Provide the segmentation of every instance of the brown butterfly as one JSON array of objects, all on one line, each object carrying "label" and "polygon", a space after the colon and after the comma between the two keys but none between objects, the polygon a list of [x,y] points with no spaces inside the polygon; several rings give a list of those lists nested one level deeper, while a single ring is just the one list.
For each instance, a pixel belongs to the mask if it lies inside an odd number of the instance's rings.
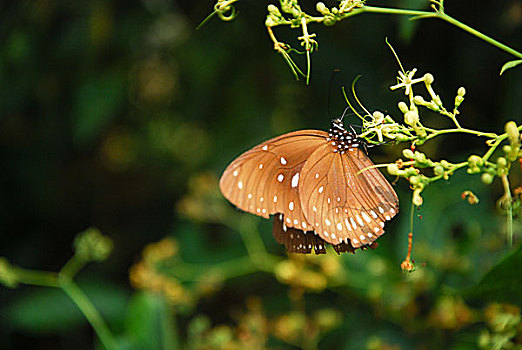
[{"label": "brown butterfly", "polygon": [[261,143],[236,158],[225,170],[220,180],[220,189],[224,196],[239,209],[266,218],[274,214],[273,234],[277,242],[284,244],[289,252],[309,254],[313,248],[316,254],[326,253],[325,244],[331,244],[337,252],[353,252],[358,248],[377,247],[376,239],[384,233],[384,223],[396,215],[399,209],[397,195],[389,183],[371,161],[365,153],[358,147],[361,143],[354,130],[345,130],[341,119],[334,119],[328,133],[320,130],[302,130],[288,133]]}]

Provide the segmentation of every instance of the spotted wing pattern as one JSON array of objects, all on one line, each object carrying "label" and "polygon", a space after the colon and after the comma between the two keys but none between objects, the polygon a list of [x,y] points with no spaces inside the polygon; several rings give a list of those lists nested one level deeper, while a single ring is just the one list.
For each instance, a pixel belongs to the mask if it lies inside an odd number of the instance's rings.
[{"label": "spotted wing pattern", "polygon": [[309,156],[321,145],[325,144],[328,135],[325,131],[309,130],[303,130],[286,134],[264,142],[244,153],[236,159],[227,167],[220,180],[220,188],[224,196],[239,209],[267,218],[272,214],[285,213],[284,224],[289,228],[293,227],[305,231],[311,228],[301,208],[298,189],[302,168]]},{"label": "spotted wing pattern", "polygon": [[373,165],[364,152],[357,148],[349,148],[348,152],[343,154],[333,151],[329,143],[319,148],[309,157],[302,170],[303,175],[299,187],[302,208],[307,219],[322,239],[331,244],[349,243],[355,248],[372,244],[383,232],[384,222],[391,219],[398,211],[398,199],[391,186],[379,171],[374,168],[367,168]]}]

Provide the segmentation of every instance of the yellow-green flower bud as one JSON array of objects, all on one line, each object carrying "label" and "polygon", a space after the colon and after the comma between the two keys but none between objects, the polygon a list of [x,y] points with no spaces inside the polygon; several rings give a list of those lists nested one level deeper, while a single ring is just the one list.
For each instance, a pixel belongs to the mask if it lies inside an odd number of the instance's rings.
[{"label": "yellow-green flower bud", "polygon": [[399,110],[403,113],[407,113],[409,110],[409,109],[406,103],[402,101],[401,100],[398,104],[398,106]]},{"label": "yellow-green flower bud", "polygon": [[426,84],[428,85],[433,83],[434,81],[434,76],[432,74],[428,73],[426,73],[423,78],[425,83]]},{"label": "yellow-green flower bud", "polygon": [[509,145],[504,145],[502,149],[504,153],[508,154],[512,152],[512,147]]},{"label": "yellow-green flower bud", "polygon": [[416,206],[421,206],[423,203],[423,199],[420,194],[421,192],[421,190],[419,189],[415,189],[413,193],[412,203]]},{"label": "yellow-green flower bud", "polygon": [[506,158],[502,157],[498,157],[497,160],[497,164],[499,167],[503,167],[507,166],[507,162]]},{"label": "yellow-green flower bud", "polygon": [[416,176],[411,176],[409,179],[409,181],[412,186],[415,186],[421,183],[422,181],[422,180],[421,176],[415,175]]},{"label": "yellow-green flower bud", "polygon": [[436,165],[433,169],[435,175],[440,176],[444,174],[444,167],[442,165],[438,164],[439,165]]},{"label": "yellow-green flower bud", "polygon": [[300,16],[301,12],[299,9],[295,8],[292,11],[292,15],[294,18],[298,18]]},{"label": "yellow-green flower bud", "polygon": [[488,185],[492,183],[494,178],[495,177],[491,174],[487,173],[483,173],[481,176],[481,180],[484,184]]},{"label": "yellow-green flower bud", "polygon": [[276,6],[272,4],[268,5],[267,9],[269,13],[278,17],[281,17],[281,14],[277,6]]},{"label": "yellow-green flower bud", "polygon": [[384,119],[384,115],[383,113],[379,111],[374,111],[372,115],[376,123],[381,123]]},{"label": "yellow-green flower bud", "polygon": [[409,149],[403,149],[403,151],[402,152],[404,157],[408,159],[413,159],[414,157],[414,152]]},{"label": "yellow-green flower bud", "polygon": [[414,103],[418,105],[422,105],[426,104],[426,102],[422,96],[418,95],[415,95],[413,99]]},{"label": "yellow-green flower bud", "polygon": [[75,252],[77,257],[85,261],[103,261],[109,256],[113,248],[113,243],[111,239],[105,236],[103,236],[99,230],[95,228],[90,228],[77,235],[74,242]]},{"label": "yellow-green flower bud", "polygon": [[515,122],[514,121],[510,121],[505,124],[505,130],[508,135],[508,138],[511,144],[517,144],[519,143],[520,133]]},{"label": "yellow-green flower bud", "polygon": [[323,2],[318,2],[316,5],[316,10],[320,13],[324,15],[326,15],[330,13],[329,9],[326,6]]},{"label": "yellow-green flower bud", "polygon": [[419,116],[417,112],[415,111],[409,111],[404,114],[404,120],[405,124],[412,126],[416,125],[419,119]]},{"label": "yellow-green flower bud", "polygon": [[415,168],[409,167],[404,170],[404,175],[407,177],[414,176],[418,175],[418,170]]},{"label": "yellow-green flower bud", "polygon": [[465,95],[466,91],[464,87],[460,87],[457,92],[458,96],[464,97],[463,96]]},{"label": "yellow-green flower bud", "polygon": [[394,164],[389,164],[387,167],[387,172],[391,175],[398,175],[399,173],[399,169],[397,164],[393,163]]},{"label": "yellow-green flower bud", "polygon": [[265,27],[273,27],[277,25],[277,23],[276,23],[271,15],[268,15],[265,21]]},{"label": "yellow-green flower bud", "polygon": [[445,168],[447,168],[449,166],[449,162],[448,161],[443,159],[443,160],[440,161],[440,164]]},{"label": "yellow-green flower bud", "polygon": [[415,160],[420,163],[425,163],[427,160],[426,155],[423,153],[416,151],[414,155]]},{"label": "yellow-green flower bud", "polygon": [[475,166],[481,166],[483,165],[483,161],[482,158],[476,155],[472,155],[468,158],[468,162],[470,167]]}]

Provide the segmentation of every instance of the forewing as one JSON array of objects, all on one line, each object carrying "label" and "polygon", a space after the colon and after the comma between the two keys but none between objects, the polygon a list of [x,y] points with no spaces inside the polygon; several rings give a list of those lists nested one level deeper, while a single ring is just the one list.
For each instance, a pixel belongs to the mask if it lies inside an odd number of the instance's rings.
[{"label": "forewing", "polygon": [[352,148],[344,154],[336,153],[328,144],[319,148],[309,157],[302,170],[302,176],[299,189],[302,207],[307,220],[324,240],[334,245],[344,242],[349,243],[355,248],[372,244],[376,238],[384,233],[384,222],[394,216],[398,211],[398,199],[392,187],[377,169],[365,169],[374,164],[360,149]]},{"label": "forewing", "polygon": [[220,180],[220,189],[224,196],[239,209],[267,218],[272,214],[281,213],[285,215],[285,224],[289,227],[294,227],[305,230],[310,228],[301,209],[298,188],[302,168],[306,160],[317,148],[326,143],[327,132],[312,130],[301,130],[280,136],[262,143],[239,156],[225,170]]}]

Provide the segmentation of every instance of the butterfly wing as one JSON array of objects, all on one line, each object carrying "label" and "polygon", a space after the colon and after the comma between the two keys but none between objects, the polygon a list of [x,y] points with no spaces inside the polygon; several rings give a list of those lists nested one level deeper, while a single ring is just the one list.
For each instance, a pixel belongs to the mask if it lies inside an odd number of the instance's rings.
[{"label": "butterfly wing", "polygon": [[284,222],[287,227],[293,227],[303,230],[311,229],[301,209],[298,188],[302,168],[309,156],[320,146],[326,144],[327,133],[323,131],[311,130],[302,130],[282,135],[262,143],[239,156],[225,170],[220,180],[220,189],[224,196],[235,206],[244,211],[267,218],[272,214],[284,213]]},{"label": "butterfly wing", "polygon": [[376,168],[366,169],[374,164],[359,148],[351,148],[344,154],[334,152],[328,143],[319,148],[309,157],[302,170],[302,177],[299,187],[302,208],[307,219],[322,239],[333,245],[339,244],[343,242],[348,243],[355,248],[372,244],[376,238],[384,233],[384,222],[392,218],[398,211],[398,198],[392,187],[380,172]]}]

